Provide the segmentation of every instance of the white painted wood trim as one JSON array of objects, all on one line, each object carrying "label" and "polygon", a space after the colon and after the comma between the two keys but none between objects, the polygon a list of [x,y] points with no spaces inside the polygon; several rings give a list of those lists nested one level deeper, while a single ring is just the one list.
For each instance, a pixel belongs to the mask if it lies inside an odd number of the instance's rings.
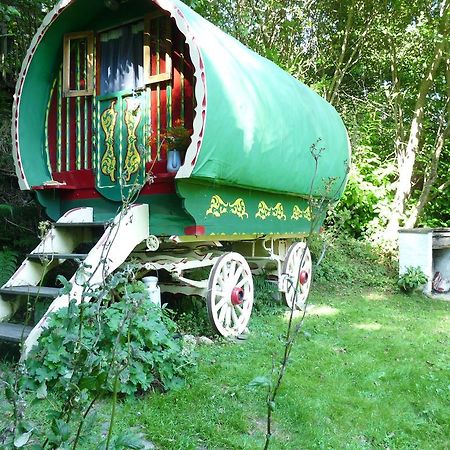
[{"label": "white painted wood trim", "polygon": [[103,284],[105,278],[122,264],[138,244],[146,240],[149,235],[149,205],[134,205],[118,213],[113,222],[109,225],[100,239],[92,249],[80,267],[71,279],[72,289],[70,293],[61,295],[54,300],[45,314],[28,336],[24,344],[22,359],[26,357],[29,351],[36,343],[52,312],[67,306],[72,298],[78,302],[89,301],[89,297],[83,297],[84,285],[87,281],[89,288],[97,287]]}]

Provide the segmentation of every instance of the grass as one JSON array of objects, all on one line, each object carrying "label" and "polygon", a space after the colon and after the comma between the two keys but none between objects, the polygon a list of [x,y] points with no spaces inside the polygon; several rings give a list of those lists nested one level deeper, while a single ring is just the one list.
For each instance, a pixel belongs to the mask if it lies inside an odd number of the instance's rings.
[{"label": "grass", "polygon": [[[387,268],[379,265],[363,245],[351,245],[344,241],[331,243],[327,257],[317,275],[310,301],[315,307],[308,316],[293,350],[292,357],[275,409],[272,449],[450,449],[450,358],[448,350],[450,342],[450,303],[430,300],[417,294],[409,296],[385,289],[396,285]],[[250,383],[256,376],[270,376],[272,367],[280,361],[282,350],[282,337],[287,325],[285,308],[271,306],[269,300],[258,295],[259,304],[254,313],[250,325],[251,333],[246,341],[235,342],[216,340],[214,345],[198,347],[199,364],[184,388],[164,394],[157,393],[139,397],[122,398],[117,408],[116,432],[129,431],[140,433],[158,449],[182,450],[257,449],[263,447],[266,423],[265,388],[250,388]],[[111,404],[107,399],[98,406],[97,425],[87,430],[91,438],[83,449],[93,450],[105,431]],[[182,316],[182,328],[188,328],[198,312],[195,305]],[[42,416],[45,403],[33,406],[33,416]],[[262,285],[261,290],[270,296],[270,289]]]},{"label": "grass", "polygon": [[[303,335],[299,336],[275,412],[275,433],[272,449],[445,449],[450,447],[450,361],[448,350],[450,339],[450,303],[429,301],[419,296],[407,296],[400,294],[385,294],[380,291],[335,294],[312,292],[311,302],[317,306],[306,321]],[[248,384],[257,376],[270,374],[273,360],[276,365],[281,353],[280,337],[286,326],[284,312],[253,317],[249,339],[241,343],[218,343],[212,347],[201,347],[198,371],[189,378],[187,388],[173,392],[123,400],[118,411],[118,429],[142,431],[159,449],[262,449],[265,429],[265,393],[262,388],[252,390]]]}]

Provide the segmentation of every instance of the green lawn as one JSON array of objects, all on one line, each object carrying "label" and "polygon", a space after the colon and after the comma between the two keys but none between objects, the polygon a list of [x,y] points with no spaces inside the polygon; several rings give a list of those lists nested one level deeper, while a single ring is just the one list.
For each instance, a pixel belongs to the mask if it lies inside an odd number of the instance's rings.
[{"label": "green lawn", "polygon": [[[305,321],[304,334],[299,335],[275,410],[272,449],[450,449],[450,303],[429,300],[423,297],[384,293],[380,290],[364,291],[352,286],[352,290],[312,291],[310,303],[316,305]],[[280,360],[282,346],[280,338],[287,325],[285,309],[267,307],[265,314],[257,313],[252,318],[248,340],[239,342],[216,341],[215,345],[199,347],[199,366],[189,377],[185,388],[165,394],[156,393],[140,397],[122,399],[118,405],[116,431],[131,431],[142,434],[159,449],[257,449],[263,447],[265,428],[265,393],[263,388],[251,389],[248,384],[256,377],[269,375],[273,364]],[[94,427],[87,430],[91,440],[83,448],[94,449],[106,427],[111,402],[103,401],[98,408],[99,416]],[[33,418],[43,415],[46,402],[34,406]]]},{"label": "green lawn", "polygon": [[[275,434],[272,445],[273,449],[450,449],[450,303],[431,301],[420,296],[390,295],[374,291],[355,294],[312,292],[311,301],[316,306],[306,321],[304,329],[307,334],[299,336],[275,411]],[[265,398],[263,389],[252,390],[247,386],[255,376],[270,374],[272,361],[279,362],[281,351],[280,336],[287,325],[283,312],[273,310],[273,314],[253,316],[249,339],[241,343],[221,343],[200,348],[199,368],[188,380],[188,387],[180,391],[124,400],[119,407],[118,428],[139,430],[160,449],[262,449],[265,429]]]}]

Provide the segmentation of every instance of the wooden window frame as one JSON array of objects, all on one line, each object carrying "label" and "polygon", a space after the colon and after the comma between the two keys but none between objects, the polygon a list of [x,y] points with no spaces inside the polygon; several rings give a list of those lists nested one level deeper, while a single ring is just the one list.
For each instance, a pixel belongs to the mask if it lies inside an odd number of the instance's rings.
[{"label": "wooden window frame", "polygon": [[168,31],[171,29],[171,22],[170,17],[159,11],[155,11],[145,16],[144,21],[144,46],[143,50],[144,52],[143,56],[144,68],[144,81],[145,85],[148,85],[171,80],[172,78],[172,59],[171,55],[172,47],[172,39],[167,43],[165,57],[165,71],[166,72],[154,75],[150,75],[151,71],[151,23],[154,19],[158,19],[161,17],[166,17],[169,19],[167,23]]},{"label": "wooden window frame", "polygon": [[[63,95],[66,97],[85,96],[94,95],[94,35],[93,31],[85,31],[83,32],[68,33],[64,35],[63,54]],[[84,37],[87,41],[86,68],[86,89],[82,90],[70,89],[70,41],[77,39],[83,39]]]}]

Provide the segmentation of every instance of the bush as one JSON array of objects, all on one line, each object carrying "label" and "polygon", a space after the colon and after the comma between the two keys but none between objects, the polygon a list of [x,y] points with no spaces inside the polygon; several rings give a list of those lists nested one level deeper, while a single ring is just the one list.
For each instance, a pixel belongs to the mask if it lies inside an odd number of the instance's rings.
[{"label": "bush", "polygon": [[[308,243],[313,257],[313,277],[315,285],[330,284],[338,286],[346,285],[358,288],[365,288],[376,287],[393,288],[395,284],[396,268],[388,266],[383,257],[376,253],[370,245],[364,242],[343,234],[336,236],[325,233],[319,235],[312,235]],[[325,244],[325,255],[318,267],[315,266],[322,253]]]},{"label": "bush", "polygon": [[419,267],[415,267],[409,266],[404,273],[399,276],[398,282],[398,286],[405,292],[410,293],[424,285],[428,280],[428,278]]},{"label": "bush", "polygon": [[148,391],[154,386],[165,390],[181,385],[187,369],[193,366],[193,356],[184,350],[181,339],[175,339],[176,325],[167,315],[164,310],[154,305],[149,299],[142,282],[135,283],[117,288],[115,294],[120,296],[120,301],[112,301],[111,296],[107,302],[76,304],[73,300],[68,306],[53,313],[49,322],[49,326],[41,335],[38,346],[32,350],[26,362],[29,381],[35,389],[40,389],[43,393],[50,387],[53,392],[64,391],[70,385],[78,385],[81,390],[86,389],[94,394],[112,392],[116,378],[119,384],[117,392],[129,394]]}]

